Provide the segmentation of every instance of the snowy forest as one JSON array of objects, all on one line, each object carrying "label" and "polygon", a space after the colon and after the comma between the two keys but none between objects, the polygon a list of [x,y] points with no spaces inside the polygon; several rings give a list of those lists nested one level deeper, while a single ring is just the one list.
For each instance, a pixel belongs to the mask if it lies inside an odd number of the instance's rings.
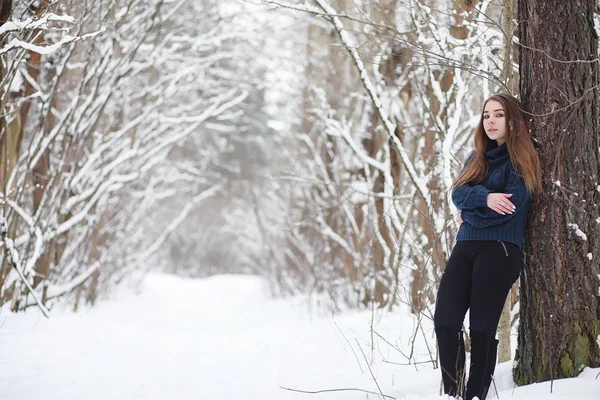
[{"label": "snowy forest", "polygon": [[[505,372],[518,385],[574,377],[591,370],[591,384],[600,389],[600,279],[600,137],[599,64],[600,4],[595,0],[560,1],[489,0],[0,0],[0,96],[3,113],[0,122],[0,296],[3,315],[43,315],[53,321],[54,310],[88,312],[127,288],[133,293],[153,273],[203,281],[224,275],[261,277],[261,292],[275,299],[302,298],[335,315],[354,312],[402,314],[412,342],[422,343],[424,353],[402,352],[403,362],[415,369],[422,362],[438,368],[431,324],[438,286],[459,226],[450,188],[472,147],[484,100],[498,91],[518,97],[529,111],[532,135],[541,159],[544,195],[531,206],[524,250],[527,267],[507,298],[499,332],[499,362],[513,360],[516,367]],[[394,332],[374,332],[371,325],[371,346],[374,334],[394,343]],[[224,286],[223,299],[235,296],[235,287]],[[386,398],[380,388],[368,398]],[[545,21],[530,29],[528,21]],[[235,398],[222,393],[211,398]],[[436,375],[433,392],[440,386]]]}]

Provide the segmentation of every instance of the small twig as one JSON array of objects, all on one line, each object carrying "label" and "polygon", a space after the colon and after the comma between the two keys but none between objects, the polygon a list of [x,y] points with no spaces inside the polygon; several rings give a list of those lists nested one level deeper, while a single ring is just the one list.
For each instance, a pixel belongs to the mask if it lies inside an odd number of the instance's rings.
[{"label": "small twig", "polygon": [[8,228],[6,220],[4,218],[0,224],[0,232],[5,248],[5,253],[7,261],[17,273],[22,282],[26,287],[41,311],[46,318],[50,318],[50,314],[49,311],[43,303],[38,297],[33,288],[29,283],[26,276],[24,274],[18,267],[17,262],[13,255],[13,251],[17,251],[14,248],[14,243],[9,242],[7,235],[8,235]]},{"label": "small twig", "polygon": [[376,331],[375,332],[375,333],[378,337],[380,339],[385,343],[387,344],[395,350],[402,354],[402,356],[408,359],[408,357],[403,353],[401,348],[397,345],[392,343]]},{"label": "small twig", "polygon": [[406,363],[401,363],[388,360],[384,358],[383,361],[385,363],[402,366],[411,366],[423,364],[428,364],[432,362],[430,361],[417,361]]},{"label": "small twig", "polygon": [[280,386],[280,388],[285,390],[302,393],[311,394],[316,394],[330,392],[353,391],[357,391],[369,394],[379,395],[391,399],[395,399],[395,397],[383,394],[361,389],[355,388],[348,388],[330,389],[326,389],[314,391],[310,391],[294,389]]},{"label": "small twig", "polygon": [[35,292],[33,288],[29,283],[23,273],[18,268],[14,262],[9,259],[9,263],[11,263],[14,269],[18,274],[22,282],[26,287],[33,298],[38,307],[46,318],[50,318],[50,314],[49,311],[43,303],[39,298]]},{"label": "small twig", "polygon": [[420,323],[420,319],[418,316],[416,319],[417,326],[416,326],[414,331],[411,335],[410,342],[410,354],[408,358],[410,360],[409,361],[414,358],[413,357],[415,350],[415,343]]},{"label": "small twig", "polygon": [[365,360],[366,364],[373,379],[379,391],[379,393],[382,397],[386,397],[383,393],[373,373],[368,360],[360,344],[356,338],[355,339],[355,340],[358,346],[362,353]]},{"label": "small twig", "polygon": [[352,351],[356,359],[358,364],[362,374],[363,373],[364,373],[359,359],[353,347],[340,328],[335,320],[334,316],[332,314],[332,319],[334,323],[334,324],[343,338],[347,343]]},{"label": "small twig", "polygon": [[374,339],[374,319],[375,313],[374,309],[375,305],[375,300],[372,294],[371,299],[371,312],[370,329],[371,349],[371,360],[375,359],[374,358],[374,346],[375,348]]},{"label": "small twig", "polygon": [[495,382],[494,378],[492,376],[492,385],[493,383],[495,393],[497,398],[499,399],[499,395]]},{"label": "small twig", "polygon": [[419,325],[419,330],[421,331],[423,338],[424,341],[430,356],[431,361],[430,361],[435,368],[436,364],[436,361],[437,355],[434,359],[433,352],[430,347],[429,343],[427,340],[426,334],[425,334],[423,326],[420,322]]}]

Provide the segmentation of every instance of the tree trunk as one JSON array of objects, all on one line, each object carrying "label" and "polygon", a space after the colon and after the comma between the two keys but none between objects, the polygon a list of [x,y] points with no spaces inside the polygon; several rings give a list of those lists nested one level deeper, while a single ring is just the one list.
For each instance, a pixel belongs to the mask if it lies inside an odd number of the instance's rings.
[{"label": "tree trunk", "polygon": [[515,381],[519,384],[576,376],[584,366],[600,367],[600,350],[596,341],[600,333],[600,304],[598,295],[600,266],[600,230],[598,226],[600,211],[600,185],[598,83],[598,39],[594,30],[594,0],[550,0],[542,2],[519,0],[518,10],[519,16],[521,95],[525,110],[531,113],[531,128],[541,158],[544,182],[542,195],[537,197],[532,204],[526,237],[526,261],[521,279],[521,299],[517,362],[514,374]]},{"label": "tree trunk", "polygon": [[509,361],[511,358],[511,339],[510,341],[511,325],[510,313],[511,309],[511,296],[509,291],[499,322],[498,331],[498,338],[499,342],[498,347],[498,355],[497,359],[498,363]]},{"label": "tree trunk", "polygon": [[[4,197],[8,195],[6,178],[9,171],[9,155],[15,152],[9,150],[15,147],[14,143],[19,141],[14,140],[15,132],[21,132],[21,121],[18,114],[11,123],[7,120],[8,110],[7,104],[9,95],[8,91],[8,87],[0,88],[0,111],[2,115],[0,117],[0,191]],[[0,24],[4,24],[10,18],[12,10],[12,0],[0,0]],[[5,256],[0,264],[0,289],[2,287],[10,268]],[[2,55],[0,62],[0,80],[5,81],[7,59],[7,55]],[[0,47],[6,46],[8,33],[0,35]],[[0,305],[10,299],[10,291],[6,291],[2,294],[5,298],[0,298]],[[6,215],[8,211],[7,205],[3,205],[2,215]],[[8,227],[12,234],[14,225]]]},{"label": "tree trunk", "polygon": [[[502,26],[505,33],[503,51],[503,65],[501,79],[512,95],[518,95],[518,81],[519,77],[514,64],[515,52],[513,46],[514,43],[513,38],[516,26],[516,0],[503,0],[504,9],[502,17]],[[499,345],[498,346],[498,363],[509,361],[512,357],[511,348],[511,330],[512,326],[511,322],[510,313],[515,303],[511,300],[513,291],[511,288],[506,300],[499,323],[498,332]],[[518,281],[514,284],[513,288],[518,288]]]},{"label": "tree trunk", "polygon": [[[383,198],[376,198],[375,203],[377,221],[377,227],[383,243],[378,240],[373,240],[373,248],[374,274],[377,278],[375,286],[365,299],[365,305],[369,300],[376,303],[381,307],[392,304],[395,300],[390,294],[395,292],[395,282],[390,279],[397,274],[389,273],[396,267],[390,263],[394,260],[394,244],[397,234],[386,220],[386,206]],[[381,119],[370,103],[366,106],[371,108],[371,123],[367,138],[363,141],[363,145],[370,157],[376,158],[385,144],[386,136],[381,129]],[[386,0],[370,5],[371,18],[375,21],[385,21],[392,25],[396,17],[396,0]],[[393,85],[397,77],[397,69],[396,58],[391,54],[387,59],[381,62],[378,69],[386,85]],[[391,185],[385,179],[384,174],[380,172],[372,191],[378,194],[384,194],[386,184]],[[372,52],[376,54],[388,39],[384,32],[379,31],[378,34],[382,36],[381,43],[376,42]],[[365,54],[364,58],[375,63],[376,61]],[[398,182],[392,183],[395,191]],[[386,263],[386,251],[389,252]],[[393,44],[389,44],[391,48]]]}]

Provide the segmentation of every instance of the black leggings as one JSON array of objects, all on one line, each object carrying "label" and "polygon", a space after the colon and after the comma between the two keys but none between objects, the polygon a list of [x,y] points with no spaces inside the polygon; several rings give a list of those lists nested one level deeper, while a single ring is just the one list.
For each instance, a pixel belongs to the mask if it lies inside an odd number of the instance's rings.
[{"label": "black leggings", "polygon": [[522,264],[521,251],[517,245],[507,242],[487,240],[488,241],[458,241],[455,246],[448,261],[439,286],[434,318],[435,329],[443,327],[456,331],[461,330],[466,312],[470,308],[470,329],[485,333],[490,337],[494,339],[502,311],[507,295],[520,273]]}]

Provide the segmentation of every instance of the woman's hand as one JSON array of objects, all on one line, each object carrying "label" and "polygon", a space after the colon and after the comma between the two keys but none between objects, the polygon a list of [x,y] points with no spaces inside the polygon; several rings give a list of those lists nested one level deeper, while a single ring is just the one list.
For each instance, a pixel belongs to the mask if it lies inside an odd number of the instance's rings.
[{"label": "woman's hand", "polygon": [[513,196],[512,194],[500,193],[491,193],[487,195],[487,203],[488,207],[500,214],[505,215],[506,213],[511,214],[516,210],[516,206],[508,199]]},{"label": "woman's hand", "polygon": [[461,210],[458,210],[457,216],[456,219],[457,217],[457,221],[459,225],[459,226],[463,224],[463,221],[461,215]]}]

